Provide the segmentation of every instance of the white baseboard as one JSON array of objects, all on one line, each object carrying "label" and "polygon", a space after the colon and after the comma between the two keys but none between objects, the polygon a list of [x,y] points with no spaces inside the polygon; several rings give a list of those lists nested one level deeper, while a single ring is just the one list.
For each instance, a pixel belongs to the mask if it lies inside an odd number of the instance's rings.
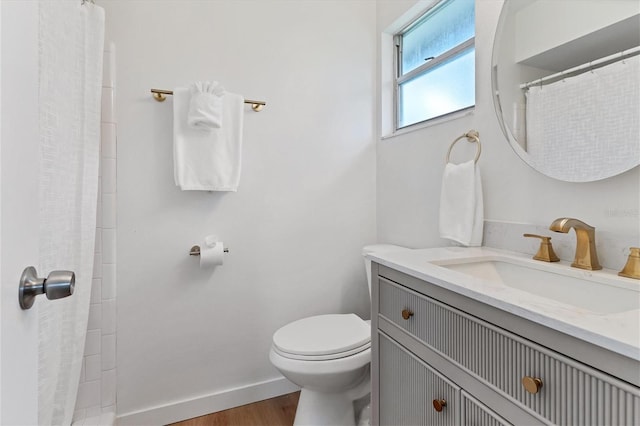
[{"label": "white baseboard", "polygon": [[231,389],[207,395],[141,410],[117,415],[116,425],[163,425],[204,415],[219,411],[267,399],[299,390],[299,388],[286,379],[282,377],[241,387]]}]

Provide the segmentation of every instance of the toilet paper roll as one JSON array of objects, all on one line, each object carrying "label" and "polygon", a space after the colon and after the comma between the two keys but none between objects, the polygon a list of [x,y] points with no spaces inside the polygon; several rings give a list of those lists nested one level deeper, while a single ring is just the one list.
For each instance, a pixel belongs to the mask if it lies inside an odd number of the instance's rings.
[{"label": "toilet paper roll", "polygon": [[207,242],[201,246],[200,257],[200,267],[203,268],[218,266],[223,264],[224,258],[224,244],[222,241],[218,241],[213,244]]}]

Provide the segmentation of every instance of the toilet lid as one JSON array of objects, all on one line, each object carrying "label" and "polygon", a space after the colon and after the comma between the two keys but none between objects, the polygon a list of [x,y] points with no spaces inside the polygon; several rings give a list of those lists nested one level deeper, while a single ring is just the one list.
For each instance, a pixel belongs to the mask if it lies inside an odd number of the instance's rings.
[{"label": "toilet lid", "polygon": [[273,340],[274,346],[281,351],[292,354],[308,356],[314,356],[335,354],[359,348],[370,343],[371,333],[370,325],[355,314],[331,314],[310,317],[295,321],[281,328],[274,333]]}]

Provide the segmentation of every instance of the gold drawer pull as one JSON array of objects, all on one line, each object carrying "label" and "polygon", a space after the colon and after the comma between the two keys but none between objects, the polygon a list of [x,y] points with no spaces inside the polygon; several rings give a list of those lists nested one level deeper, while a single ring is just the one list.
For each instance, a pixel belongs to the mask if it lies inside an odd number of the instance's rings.
[{"label": "gold drawer pull", "polygon": [[444,408],[447,405],[446,400],[442,399],[434,399],[433,401],[433,405],[434,409],[438,412],[442,412]]},{"label": "gold drawer pull", "polygon": [[401,314],[403,319],[406,320],[407,320],[415,314],[410,310],[408,309],[403,309]]},{"label": "gold drawer pull", "polygon": [[543,384],[542,380],[541,379],[528,376],[524,376],[522,379],[522,383],[526,391],[532,394],[535,394],[539,392],[540,388],[542,388]]}]

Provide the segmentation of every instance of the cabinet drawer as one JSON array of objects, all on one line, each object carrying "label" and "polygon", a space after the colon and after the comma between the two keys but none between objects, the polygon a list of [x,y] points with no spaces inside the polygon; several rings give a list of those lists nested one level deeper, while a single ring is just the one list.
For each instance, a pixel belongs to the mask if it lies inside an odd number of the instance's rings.
[{"label": "cabinet drawer", "polygon": [[[379,279],[379,314],[398,326],[469,373],[475,376],[521,406],[554,424],[561,425],[591,424],[596,425],[640,425],[640,392],[637,388],[487,323],[441,303],[384,279]],[[541,380],[542,385],[537,393],[533,394],[526,391],[521,381],[526,376]],[[402,310],[410,310],[412,314],[405,320],[402,315]]]},{"label": "cabinet drawer", "polygon": [[510,426],[512,425],[463,390],[461,393],[461,425],[470,426]]},{"label": "cabinet drawer", "polygon": [[[379,358],[380,362],[379,395],[380,425],[406,426],[423,425],[457,425],[461,423],[456,419],[459,400],[459,388],[424,363],[412,354],[384,335],[379,334]],[[442,411],[435,411],[438,404]],[[434,405],[434,399],[439,401]]]}]

